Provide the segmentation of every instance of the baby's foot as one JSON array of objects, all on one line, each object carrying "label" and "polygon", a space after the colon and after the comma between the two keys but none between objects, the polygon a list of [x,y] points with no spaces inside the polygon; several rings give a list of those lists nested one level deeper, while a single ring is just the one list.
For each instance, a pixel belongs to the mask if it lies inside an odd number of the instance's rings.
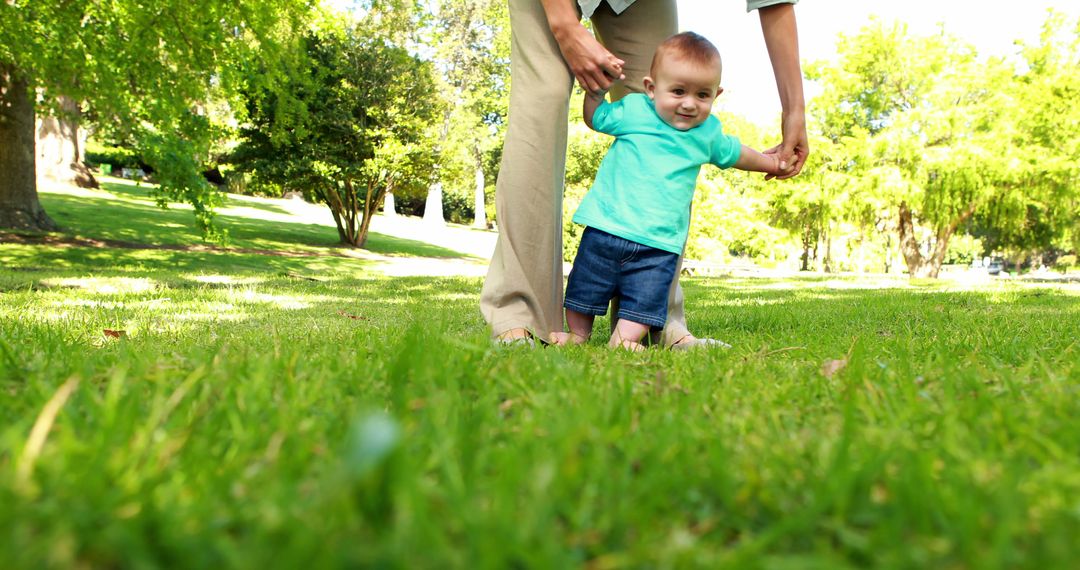
[{"label": "baby's foot", "polygon": [[550,336],[551,343],[559,346],[576,345],[584,344],[589,339],[587,338],[572,332],[553,332]]},{"label": "baby's foot", "polygon": [[625,349],[634,352],[638,352],[646,350],[646,348],[643,344],[627,339],[618,339],[613,337],[609,343],[609,347],[615,349]]}]

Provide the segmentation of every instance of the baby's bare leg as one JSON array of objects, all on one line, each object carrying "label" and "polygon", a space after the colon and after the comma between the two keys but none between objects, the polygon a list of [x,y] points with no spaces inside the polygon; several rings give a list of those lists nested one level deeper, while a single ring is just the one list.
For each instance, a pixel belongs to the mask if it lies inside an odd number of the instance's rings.
[{"label": "baby's bare leg", "polygon": [[649,332],[650,326],[620,318],[617,322],[609,342],[609,347],[614,348],[625,348],[632,351],[640,351],[646,348],[640,343],[641,339]]},{"label": "baby's bare leg", "polygon": [[551,334],[551,342],[557,345],[583,344],[590,338],[595,317],[594,316],[577,312],[570,309],[566,309],[566,319],[570,332],[566,333],[562,332],[556,332]]}]

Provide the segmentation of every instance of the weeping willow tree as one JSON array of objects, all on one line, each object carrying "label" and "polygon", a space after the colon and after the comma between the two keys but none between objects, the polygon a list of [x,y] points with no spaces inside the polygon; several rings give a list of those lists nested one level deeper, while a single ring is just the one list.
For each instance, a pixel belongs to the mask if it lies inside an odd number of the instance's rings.
[{"label": "weeping willow tree", "polygon": [[[1031,114],[1050,115],[1058,106],[1065,117],[1075,117],[1075,111],[1064,109],[1062,77],[1068,75],[1062,61],[1075,61],[1075,54],[1062,56],[1062,47],[1051,41],[1062,29],[1060,16],[1049,18],[1042,47],[1030,49],[1023,66],[1001,59],[980,60],[973,49],[943,34],[926,37],[913,36],[902,26],[873,22],[854,36],[840,38],[837,63],[809,67],[811,76],[825,85],[818,114],[825,136],[835,144],[862,138],[870,151],[854,155],[844,166],[845,171],[861,173],[857,199],[892,210],[900,249],[911,277],[937,277],[952,237],[968,228],[975,218],[1001,228],[1021,227],[1034,206],[1060,205],[1076,163],[1075,148],[1053,143],[1076,138],[1051,120],[1031,122]],[[1054,66],[1040,63],[1053,58]]]}]

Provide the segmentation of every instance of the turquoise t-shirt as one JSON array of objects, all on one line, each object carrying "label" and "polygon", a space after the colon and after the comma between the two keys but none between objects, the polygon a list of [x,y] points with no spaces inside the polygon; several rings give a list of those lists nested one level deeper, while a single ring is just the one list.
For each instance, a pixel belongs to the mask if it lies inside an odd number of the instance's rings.
[{"label": "turquoise t-shirt", "polygon": [[593,126],[595,130],[617,137],[601,163],[593,185],[573,217],[573,221],[650,247],[681,254],[688,235],[690,208],[700,168],[703,164],[713,164],[721,168],[732,167],[740,156],[741,144],[737,137],[723,134],[721,122],[711,114],[703,124],[683,132],[666,124],[656,113],[652,100],[643,94],[631,94],[614,103],[603,102],[594,113]]}]

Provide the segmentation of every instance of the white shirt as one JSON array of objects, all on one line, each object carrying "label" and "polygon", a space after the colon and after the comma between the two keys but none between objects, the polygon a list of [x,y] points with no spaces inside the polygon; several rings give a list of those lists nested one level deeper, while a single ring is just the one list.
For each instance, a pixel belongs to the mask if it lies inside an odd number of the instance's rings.
[{"label": "white shirt", "polygon": [[[603,0],[578,0],[578,3],[581,9],[583,17],[591,17],[595,10]],[[625,10],[635,0],[607,0],[607,1],[615,13],[619,14]]]},{"label": "white shirt", "polygon": [[[747,0],[747,11],[749,11],[779,3],[788,3],[795,4],[799,0]],[[577,0],[583,17],[591,17],[595,10],[603,0]],[[606,0],[612,8],[615,14],[620,14],[636,0]]]}]

